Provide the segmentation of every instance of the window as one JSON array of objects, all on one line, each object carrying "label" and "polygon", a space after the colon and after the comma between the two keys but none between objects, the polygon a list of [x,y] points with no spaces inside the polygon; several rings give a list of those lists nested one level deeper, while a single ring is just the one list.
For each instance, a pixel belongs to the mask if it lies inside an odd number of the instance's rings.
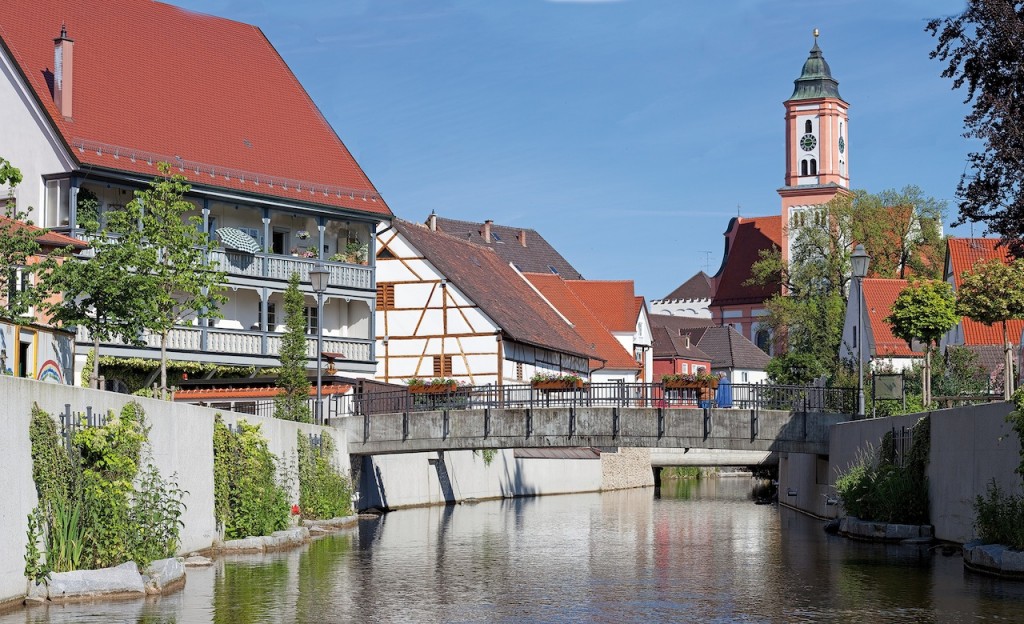
[{"label": "window", "polygon": [[[245,233],[258,243],[261,249],[265,248],[263,240],[263,234],[262,229],[242,227],[238,227],[239,230]],[[213,222],[211,219],[211,231],[215,231],[213,228]]]},{"label": "window", "polygon": [[376,304],[376,308],[379,310],[391,310],[395,308],[394,287],[394,283],[378,283],[377,287]]},{"label": "window", "polygon": [[[274,331],[277,323],[276,314],[276,305],[273,303],[268,303],[267,310],[267,317],[266,321],[267,331]],[[262,303],[257,303],[257,318],[262,318]],[[258,321],[253,329],[260,329]]]},{"label": "window", "polygon": [[680,368],[679,372],[682,374],[686,374],[688,373],[688,369],[689,367],[687,363],[682,363],[681,365],[680,363]]},{"label": "window", "polygon": [[503,242],[500,237],[497,233],[492,231],[491,236],[492,240],[499,243]]},{"label": "window", "polygon": [[767,354],[771,355],[771,336],[768,329],[762,327],[757,330],[754,341],[757,347],[759,348]]},{"label": "window", "polygon": [[317,307],[315,306],[309,306],[304,308],[304,312],[306,328],[306,334],[317,334],[319,327],[319,321]]},{"label": "window", "polygon": [[810,171],[809,175],[813,176],[817,174],[816,159],[810,159],[809,169]]},{"label": "window", "polygon": [[748,383],[749,381],[748,372],[742,372],[741,375],[741,379],[742,383]]},{"label": "window", "polygon": [[560,273],[559,272],[554,266],[550,265],[548,265],[548,268],[552,274],[558,275]]},{"label": "window", "polygon": [[382,259],[393,259],[396,257],[389,248],[385,246],[380,249],[377,254],[377,258]]},{"label": "window", "polygon": [[812,121],[810,120],[806,120],[805,122],[805,126],[804,133],[809,134],[813,132],[813,128]]},{"label": "window", "polygon": [[801,163],[801,175],[803,176],[807,176],[808,174],[808,161],[806,160],[802,160]]},{"label": "window", "polygon": [[433,377],[447,377],[452,375],[452,356],[448,355],[443,356],[433,356]]}]

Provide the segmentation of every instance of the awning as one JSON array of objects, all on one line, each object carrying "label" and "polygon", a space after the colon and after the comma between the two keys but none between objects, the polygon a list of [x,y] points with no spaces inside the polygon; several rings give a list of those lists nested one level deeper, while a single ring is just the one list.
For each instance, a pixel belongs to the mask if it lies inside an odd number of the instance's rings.
[{"label": "awning", "polygon": [[252,254],[259,253],[263,251],[259,243],[248,234],[236,228],[230,227],[221,227],[215,231],[221,243],[224,247]]}]

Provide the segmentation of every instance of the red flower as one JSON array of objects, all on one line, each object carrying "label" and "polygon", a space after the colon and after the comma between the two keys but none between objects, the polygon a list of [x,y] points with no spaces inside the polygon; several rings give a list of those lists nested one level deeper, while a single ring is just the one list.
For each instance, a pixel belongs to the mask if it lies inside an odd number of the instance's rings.
[{"label": "red flower", "polygon": [[299,515],[301,512],[299,505],[295,504],[291,507],[291,514],[294,515]]}]

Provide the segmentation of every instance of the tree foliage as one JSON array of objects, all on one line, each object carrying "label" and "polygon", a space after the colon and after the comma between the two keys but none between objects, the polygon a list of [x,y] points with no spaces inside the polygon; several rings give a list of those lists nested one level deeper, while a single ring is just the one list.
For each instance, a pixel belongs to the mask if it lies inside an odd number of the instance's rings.
[{"label": "tree foliage", "polygon": [[[55,296],[48,299],[43,306],[54,323],[66,326],[80,326],[87,329],[93,341],[93,351],[98,353],[100,343],[119,339],[131,344],[142,344],[141,336],[145,327],[150,303],[155,296],[154,284],[147,274],[138,270],[140,259],[145,253],[146,243],[139,228],[126,228],[116,234],[100,227],[99,221],[93,217],[81,220],[86,236],[91,242],[91,249],[80,257],[49,263],[44,289]],[[96,197],[84,189],[79,194],[79,210],[87,214],[95,210]],[[92,380],[99,378],[99,358],[93,358]]]},{"label": "tree foliage", "polygon": [[[1019,259],[1007,264],[998,259],[990,261],[976,264],[971,271],[962,274],[958,294],[957,309],[960,314],[978,322],[988,325],[1001,324],[1003,336],[1004,354],[1004,370],[1013,371],[1013,363],[1011,347],[1011,338],[1008,331],[1008,320],[1024,319],[1024,260]],[[1004,374],[1004,399],[1009,400],[1013,390],[1013,374]]]},{"label": "tree foliage", "polygon": [[907,342],[910,347],[915,339],[925,344],[925,365],[922,378],[923,390],[923,402],[926,407],[931,403],[931,382],[930,359],[931,348],[933,344],[937,346],[939,339],[959,322],[960,318],[956,312],[956,301],[950,283],[935,280],[914,280],[898,295],[891,308],[890,314],[883,320],[891,326],[893,335]]},{"label": "tree foliage", "polygon": [[959,222],[984,222],[990,230],[1008,242],[1015,255],[1024,255],[1024,141],[1024,38],[1024,9],[1021,2],[1005,0],[968,0],[965,10],[955,16],[932,19],[925,29],[938,39],[930,57],[944,63],[943,77],[953,79],[953,89],[966,89],[965,102],[972,106],[964,121],[965,137],[980,140],[984,148],[968,155],[969,170],[962,175],[957,191],[959,199]]},{"label": "tree foliage", "polygon": [[781,251],[777,250],[764,254],[753,266],[751,283],[782,282],[783,292],[772,297],[766,304],[769,314],[763,321],[778,336],[783,337],[789,351],[812,355],[823,372],[838,373],[842,365],[838,357],[851,274],[850,258],[854,242],[862,242],[872,259],[872,275],[884,278],[900,278],[910,274],[937,278],[942,270],[943,243],[940,229],[945,203],[923,195],[917,186],[908,186],[900,190],[887,190],[874,195],[860,190],[839,196],[814,210],[805,212],[787,226],[791,245],[788,262],[783,262]]},{"label": "tree foliage", "polygon": [[138,235],[144,243],[136,249],[137,253],[125,270],[146,276],[148,301],[144,316],[146,328],[160,336],[161,352],[161,389],[167,390],[167,338],[176,325],[195,318],[220,318],[219,306],[227,300],[223,294],[225,278],[224,273],[210,268],[206,263],[205,252],[213,243],[202,229],[202,219],[193,213],[196,207],[183,196],[191,189],[182,175],[168,175],[171,167],[166,163],[158,163],[160,176],[150,182],[149,189],[135,192],[135,197],[124,210],[107,215],[107,232],[118,238],[134,239]]},{"label": "tree foliage", "polygon": [[15,198],[15,189],[23,181],[21,170],[0,156],[0,186],[8,186],[8,194],[5,200],[0,200],[3,205],[0,209],[0,304],[0,318],[17,320],[27,312],[33,301],[31,290],[19,288],[18,277],[18,270],[27,271],[28,260],[41,252],[41,247],[37,238],[45,231],[31,228],[32,223],[28,218],[28,212],[19,210]]},{"label": "tree foliage", "polygon": [[306,372],[307,354],[306,326],[304,312],[304,296],[299,287],[300,281],[297,273],[293,273],[284,295],[285,322],[286,328],[281,340],[280,355],[281,367],[275,384],[284,391],[275,398],[275,418],[311,423],[309,404],[310,383]]}]

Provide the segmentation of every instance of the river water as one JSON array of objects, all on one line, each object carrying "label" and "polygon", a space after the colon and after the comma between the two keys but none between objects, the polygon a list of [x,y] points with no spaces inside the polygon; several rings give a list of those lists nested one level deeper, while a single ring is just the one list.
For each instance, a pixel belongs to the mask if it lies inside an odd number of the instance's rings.
[{"label": "river water", "polygon": [[115,603],[38,607],[0,616],[0,624],[28,622],[237,623],[260,622],[609,622],[1024,622],[1024,582],[1001,581],[964,573],[961,558],[925,548],[859,543],[824,534],[821,522],[776,505],[754,505],[748,478],[668,482],[657,499],[652,489],[482,502],[478,504],[401,510],[290,552],[219,559],[212,568],[190,570],[186,589],[170,596]]}]

